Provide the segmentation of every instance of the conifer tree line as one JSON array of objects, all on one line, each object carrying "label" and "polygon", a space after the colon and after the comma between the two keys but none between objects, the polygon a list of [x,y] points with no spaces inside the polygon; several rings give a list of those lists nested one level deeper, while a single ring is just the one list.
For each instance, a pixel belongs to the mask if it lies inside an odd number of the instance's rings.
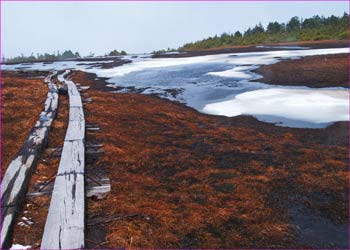
[{"label": "conifer tree line", "polygon": [[216,35],[202,40],[186,44],[179,48],[180,51],[212,48],[239,45],[250,45],[299,41],[312,41],[333,39],[338,40],[346,40],[349,36],[349,15],[346,13],[339,17],[333,15],[327,17],[316,15],[310,18],[301,19],[296,16],[292,17],[287,23],[271,22],[265,27],[260,23],[242,32],[238,31],[232,33],[223,32],[220,36]]},{"label": "conifer tree line", "polygon": [[74,58],[79,58],[81,57],[78,51],[74,53],[70,50],[65,50],[62,54],[59,50],[55,53],[49,54],[51,53],[46,53],[42,54],[38,53],[35,56],[32,52],[30,56],[26,56],[22,55],[10,58],[2,58],[2,62],[7,63],[14,63],[27,62],[46,61],[52,61],[69,59]]},{"label": "conifer tree line", "polygon": [[[33,52],[30,56],[25,56],[23,55],[10,58],[7,58],[3,57],[2,60],[3,63],[14,63],[35,62],[46,62],[63,60],[72,59],[76,59],[81,58],[79,52],[75,52],[75,53],[70,50],[66,50],[62,53],[60,53],[60,51],[51,54],[47,53],[42,54],[38,53],[35,56]],[[127,55],[127,54],[123,49],[122,51],[112,50],[109,54],[105,54],[105,56],[120,56]],[[91,53],[86,57],[93,57],[94,55],[95,54]]]}]

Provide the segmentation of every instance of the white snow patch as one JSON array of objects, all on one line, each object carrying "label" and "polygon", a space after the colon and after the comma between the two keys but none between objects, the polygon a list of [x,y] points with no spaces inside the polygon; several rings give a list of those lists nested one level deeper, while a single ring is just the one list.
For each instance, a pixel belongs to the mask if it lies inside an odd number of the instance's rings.
[{"label": "white snow patch", "polygon": [[216,115],[221,115],[231,117],[244,114],[249,115],[269,115],[283,117],[290,119],[299,120],[315,123],[325,123],[339,121],[345,121],[349,120],[349,90],[307,89],[270,88],[272,89],[263,89],[245,92],[236,96],[231,100],[215,103],[205,105],[203,112]]},{"label": "white snow patch", "polygon": [[87,72],[96,73],[100,77],[106,77],[110,78],[120,76],[118,77],[135,72],[142,71],[147,69],[158,68],[177,66],[181,66],[199,63],[206,62],[215,62],[215,57],[211,56],[206,56],[202,57],[198,57],[178,58],[159,58],[155,59],[151,58],[144,58],[140,61],[135,61],[131,63],[122,65],[123,66],[107,69],[99,69],[95,68],[86,70]]},{"label": "white snow patch", "polygon": [[13,244],[10,249],[29,249],[32,247],[30,246],[24,246],[20,244]]},{"label": "white snow patch", "polygon": [[245,66],[238,66],[231,69],[225,71],[213,72],[206,73],[209,75],[214,75],[223,77],[227,77],[245,79],[249,79],[253,77],[251,73],[247,70],[254,70],[252,69],[257,67]]},{"label": "white snow patch", "polygon": [[[227,77],[231,76],[236,77],[240,72],[235,70],[236,66],[253,65],[264,65],[278,62],[282,58],[297,58],[303,56],[307,56],[328,54],[349,53],[349,48],[336,48],[332,49],[323,49],[301,50],[290,50],[259,52],[236,53],[230,54],[222,54],[180,58],[144,58],[122,66],[109,69],[98,69],[100,68],[87,69],[84,71],[95,73],[100,77],[106,77],[111,78],[116,77],[120,77],[133,72],[143,71],[148,69],[178,66],[182,66],[201,63],[226,63],[234,65],[234,68],[223,72],[210,72],[217,75]],[[247,78],[246,74],[243,75]]]}]

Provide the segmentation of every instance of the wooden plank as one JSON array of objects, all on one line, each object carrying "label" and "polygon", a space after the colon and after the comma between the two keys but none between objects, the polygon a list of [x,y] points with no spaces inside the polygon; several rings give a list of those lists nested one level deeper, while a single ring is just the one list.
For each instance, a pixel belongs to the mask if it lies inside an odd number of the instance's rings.
[{"label": "wooden plank", "polygon": [[[19,151],[8,167],[4,175],[1,183],[2,217],[1,240],[2,249],[8,247],[11,231],[17,215],[17,213],[23,201],[23,199],[27,189],[31,174],[39,157],[42,150],[46,144],[48,135],[48,131],[57,112],[58,102],[58,96],[57,92],[49,91],[55,88],[53,86],[49,87],[48,95],[45,104],[44,109],[40,114],[39,120],[37,122]],[[45,81],[51,81],[53,74],[52,74],[45,78]]]},{"label": "wooden plank", "polygon": [[17,155],[14,159],[10,164],[7,169],[2,180],[1,187],[2,205],[10,205],[15,203],[15,198],[18,194],[21,184],[26,176],[27,171],[30,169],[36,157],[37,152],[44,142],[45,138],[46,138],[48,129],[45,127],[40,128],[34,128],[25,142]]},{"label": "wooden plank", "polygon": [[58,96],[57,91],[53,92],[50,92],[48,93],[47,98],[45,102],[44,111],[48,112],[52,110],[53,109],[57,108],[58,100]]},{"label": "wooden plank", "polygon": [[100,156],[104,155],[104,151],[105,152],[103,148],[90,147],[86,149],[86,155],[91,155]]},{"label": "wooden plank", "polygon": [[68,126],[65,138],[65,141],[79,140],[83,140],[85,137],[85,121],[83,120],[70,120]]},{"label": "wooden plank", "polygon": [[41,112],[39,118],[40,119],[36,121],[35,127],[50,127],[56,115],[56,112]]},{"label": "wooden plank", "polygon": [[57,91],[55,92],[49,92],[46,100],[44,109],[40,114],[39,119],[36,123],[35,127],[41,127],[43,126],[50,127],[57,113],[58,103],[58,95]]},{"label": "wooden plank", "polygon": [[65,81],[65,76],[69,74],[70,72],[70,70],[66,70],[64,73],[57,76],[58,81],[63,82]]},{"label": "wooden plank", "polygon": [[70,107],[69,112],[69,120],[72,121],[76,120],[79,121],[83,121],[85,120],[84,115],[83,108],[81,107]]},{"label": "wooden plank", "polygon": [[86,129],[89,131],[94,132],[100,131],[100,128],[98,127],[90,127]]},{"label": "wooden plank", "polygon": [[75,249],[84,247],[84,218],[85,214],[84,195],[84,144],[82,140],[76,141],[65,141],[58,172],[55,182],[51,201],[41,246],[42,249]]},{"label": "wooden plank", "polygon": [[68,91],[70,96],[79,96],[80,98],[80,93],[77,88],[75,84],[71,81],[67,81],[66,79],[65,84],[67,85]]},{"label": "wooden plank", "polygon": [[82,101],[80,97],[81,96],[77,97],[79,96],[69,96],[70,106],[71,107],[83,107]]},{"label": "wooden plank", "polygon": [[91,87],[87,86],[79,86],[78,90],[81,91],[87,90]]},{"label": "wooden plank", "polygon": [[80,93],[77,88],[74,82],[65,79],[65,76],[70,73],[70,70],[66,70],[64,73],[58,76],[59,81],[63,82],[67,87],[69,97],[70,107],[83,107],[81,98]]},{"label": "wooden plank", "polygon": [[84,141],[82,140],[74,140],[72,141],[65,141],[64,144],[62,151],[61,158],[57,174],[58,176],[70,173],[84,174],[85,160],[85,148]]},{"label": "wooden plank", "polygon": [[94,198],[101,199],[105,197],[109,194],[111,190],[111,186],[110,181],[105,171],[100,167],[98,167],[94,166],[96,167],[91,167],[86,169],[86,197],[89,198]]},{"label": "wooden plank", "polygon": [[87,186],[86,191],[87,189],[86,196],[87,198],[91,198],[96,197],[97,199],[101,199],[103,198],[110,193],[111,189],[111,186],[109,178],[106,176],[101,177],[97,176],[94,176],[90,178],[87,178]]},{"label": "wooden plank", "polygon": [[41,249],[77,249],[84,248],[85,242],[84,232],[85,206],[84,176],[85,162],[85,122],[83,109],[80,94],[73,82],[64,80],[67,71],[58,77],[60,81],[64,82],[67,86],[70,102],[69,117],[69,121],[58,170],[57,177],[56,177],[48,214],[41,244]]},{"label": "wooden plank", "polygon": [[53,71],[52,73],[45,77],[44,82],[48,84],[50,84],[53,76],[55,76],[57,73],[57,71]]},{"label": "wooden plank", "polygon": [[84,104],[85,103],[91,103],[92,102],[92,98],[88,97],[90,98],[85,98],[82,100]]},{"label": "wooden plank", "polygon": [[[83,174],[66,174],[68,175],[57,176],[55,182],[50,209],[46,223],[43,237],[41,245],[41,249],[79,249],[84,248],[84,218],[85,214],[84,211],[85,207],[84,202],[84,178]],[[71,198],[75,195],[75,199]]]}]

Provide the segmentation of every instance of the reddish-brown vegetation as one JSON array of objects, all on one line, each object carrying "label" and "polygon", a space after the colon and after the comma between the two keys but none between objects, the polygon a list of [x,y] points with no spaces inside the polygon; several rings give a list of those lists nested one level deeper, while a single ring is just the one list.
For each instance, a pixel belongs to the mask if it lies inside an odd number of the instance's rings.
[{"label": "reddish-brown vegetation", "polygon": [[[347,123],[338,123],[327,129],[296,129],[284,128],[260,122],[251,117],[228,118],[201,114],[188,107],[156,97],[136,94],[116,94],[104,92],[95,80],[95,75],[75,71],[72,78],[76,83],[93,86],[88,92],[93,99],[93,103],[86,105],[86,118],[89,123],[98,123],[103,131],[99,133],[88,133],[87,140],[93,140],[104,144],[105,155],[92,167],[101,168],[107,171],[112,185],[112,193],[102,201],[87,200],[88,228],[95,235],[99,235],[99,239],[89,238],[93,246],[102,247],[158,247],[162,248],[195,247],[199,248],[238,247],[275,247],[310,246],[296,241],[297,228],[289,218],[288,207],[302,205],[323,216],[344,223],[348,220],[348,199],[347,194],[349,175],[347,167],[348,160]],[[102,223],[91,223],[99,218]],[[339,137],[332,137],[335,132]],[[324,202],[319,202],[320,196]]]},{"label": "reddish-brown vegetation", "polygon": [[254,71],[264,76],[259,81],[270,84],[279,85],[297,86],[322,87],[349,87],[349,54],[337,54],[333,55],[322,55],[305,57],[294,60],[287,60],[274,64],[263,66]]},{"label": "reddish-brown vegetation", "polygon": [[[54,182],[58,167],[60,158],[60,154],[53,155],[53,149],[63,146],[68,121],[69,103],[68,96],[59,95],[59,100],[58,113],[56,119],[52,122],[52,127],[49,133],[47,149],[45,149],[38,161],[36,168],[32,175],[29,186],[28,193],[36,192],[40,191],[38,185],[48,184],[48,187],[43,189],[43,191],[50,190]],[[22,210],[19,214],[14,229],[13,238],[13,242],[24,245],[29,245],[35,248],[40,247],[41,240],[43,233],[51,197],[49,193],[45,195],[35,196],[27,196]],[[28,223],[23,217],[27,218],[30,221],[34,223],[32,224]]]},{"label": "reddish-brown vegetation", "polygon": [[4,71],[2,73],[2,132],[2,175],[28,136],[30,131],[39,117],[39,115],[44,106],[47,90],[42,77],[46,76],[45,73],[39,72],[30,74]]}]

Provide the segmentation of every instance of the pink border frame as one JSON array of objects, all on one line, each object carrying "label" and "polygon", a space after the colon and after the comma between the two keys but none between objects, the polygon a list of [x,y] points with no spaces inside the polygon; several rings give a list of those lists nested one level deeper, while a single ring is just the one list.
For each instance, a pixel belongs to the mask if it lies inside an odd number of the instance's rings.
[{"label": "pink border frame", "polygon": [[[1,41],[2,33],[2,2],[65,2],[120,2],[175,2],[349,2],[349,8],[348,12],[350,15],[350,0],[0,0],[0,182],[1,184],[2,169],[2,114],[2,68],[1,70],[2,62],[2,39]],[[350,126],[349,126],[348,149],[349,159],[350,157]],[[0,237],[1,235],[2,220],[0,220]],[[350,90],[348,94],[349,104],[349,108],[350,106]],[[350,34],[348,40],[348,45],[350,49]],[[0,205],[0,218],[2,217],[2,210]],[[348,240],[350,245],[350,229],[349,231]],[[350,65],[349,63],[348,73],[350,76]],[[350,172],[350,161],[348,164],[348,169]],[[350,224],[349,218],[348,223],[348,228],[350,228]],[[328,248],[323,248],[322,250],[328,250]],[[348,85],[350,89],[350,80]],[[350,207],[350,199],[349,200],[349,209]],[[0,203],[1,205],[1,195],[0,197]],[[350,208],[348,213],[350,216]],[[237,250],[240,248],[232,248]],[[0,186],[0,194],[1,192],[1,185]],[[115,249],[122,249],[120,248],[112,248]],[[349,117],[350,115],[350,109],[349,110]],[[350,59],[350,53],[348,57]],[[348,196],[350,197],[350,191]],[[261,250],[265,250],[263,247]],[[330,250],[334,250],[331,248]]]},{"label": "pink border frame", "polygon": [[0,2],[52,2],[349,2],[349,0],[0,0]]}]

